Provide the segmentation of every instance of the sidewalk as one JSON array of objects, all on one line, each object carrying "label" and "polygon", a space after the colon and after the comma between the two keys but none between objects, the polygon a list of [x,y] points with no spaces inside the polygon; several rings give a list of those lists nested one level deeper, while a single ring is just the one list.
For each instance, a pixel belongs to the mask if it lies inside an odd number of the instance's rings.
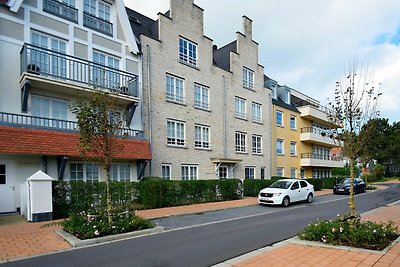
[{"label": "sidewalk", "polygon": [[[33,223],[26,222],[20,215],[13,215],[11,216],[0,216],[0,262],[12,259],[54,252],[69,249],[71,246],[53,231],[61,228],[57,225],[41,227],[49,222]],[[137,215],[148,219],[159,218],[169,216],[198,213],[202,212],[254,205],[258,203],[256,198],[245,198],[240,200],[210,203],[176,207],[137,211]],[[331,194],[332,190],[328,190],[317,191],[316,196]],[[383,216],[392,216],[392,211],[377,215],[377,218],[386,218]],[[400,211],[394,211],[394,213],[400,215]],[[242,265],[245,266],[253,266],[251,265]]]}]

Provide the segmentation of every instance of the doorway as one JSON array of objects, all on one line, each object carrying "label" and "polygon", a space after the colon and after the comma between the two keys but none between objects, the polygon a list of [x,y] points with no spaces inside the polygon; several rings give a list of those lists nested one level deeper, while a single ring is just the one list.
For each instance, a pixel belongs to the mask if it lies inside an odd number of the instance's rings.
[{"label": "doorway", "polygon": [[15,181],[13,165],[9,162],[4,161],[0,161],[0,213],[12,212],[16,212],[15,197]]}]

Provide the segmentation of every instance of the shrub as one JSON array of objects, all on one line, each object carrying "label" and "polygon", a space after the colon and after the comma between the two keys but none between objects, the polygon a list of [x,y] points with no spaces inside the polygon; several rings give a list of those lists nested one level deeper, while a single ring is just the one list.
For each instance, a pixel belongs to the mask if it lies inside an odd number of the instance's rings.
[{"label": "shrub", "polygon": [[334,245],[341,245],[376,250],[382,250],[385,248],[399,236],[397,229],[392,222],[385,224],[379,224],[372,222],[361,222],[358,220],[351,226],[349,217],[346,215],[333,220],[324,220],[315,222],[310,224],[301,232],[297,235],[300,239],[312,241],[318,241]]},{"label": "shrub", "polygon": [[320,191],[322,189],[323,183],[322,179],[306,179],[308,182],[314,186],[314,190],[316,191]]},{"label": "shrub", "polygon": [[377,179],[382,179],[383,177],[384,172],[384,168],[381,164],[377,164],[374,169],[374,174]]},{"label": "shrub", "polygon": [[266,187],[267,187],[277,180],[282,178],[280,177],[278,178],[273,178],[269,180],[248,179],[245,179],[244,182],[243,187],[244,185],[244,191],[243,195],[247,197],[257,197],[259,193],[259,191]]},{"label": "shrub", "polygon": [[332,168],[332,176],[342,176],[340,177],[349,176],[350,174],[350,169],[345,167],[340,167],[342,168]]},{"label": "shrub", "polygon": [[69,218],[61,223],[65,231],[81,239],[85,239],[128,232],[153,228],[154,224],[149,221],[142,218],[136,216],[131,212],[118,214],[113,217],[113,222],[111,223],[108,222],[108,218],[105,212],[99,214],[95,216],[88,217],[88,213],[82,212],[77,214],[71,214]]}]

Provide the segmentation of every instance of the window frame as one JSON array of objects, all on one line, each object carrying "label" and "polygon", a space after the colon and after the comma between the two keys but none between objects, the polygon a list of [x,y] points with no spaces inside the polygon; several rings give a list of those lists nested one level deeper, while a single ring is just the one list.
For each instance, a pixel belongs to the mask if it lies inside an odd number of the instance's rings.
[{"label": "window frame", "polygon": [[[186,145],[186,124],[185,122],[171,119],[167,119],[166,131],[167,135],[167,144],[168,146],[185,147]],[[173,135],[175,136],[169,136],[169,134],[170,132],[168,127],[169,123],[174,125],[173,130]],[[180,131],[180,129],[178,129],[178,125],[181,125],[183,129],[183,136],[179,136],[183,138],[178,138],[178,131]]]},{"label": "window frame", "polygon": [[236,153],[247,153],[247,146],[246,141],[247,137],[247,133],[237,131],[236,133],[235,131],[235,149]]},{"label": "window frame", "polygon": [[256,103],[257,102],[252,102],[252,121],[258,123],[262,123],[262,104]]},{"label": "window frame", "polygon": [[190,66],[197,67],[199,62],[198,57],[198,44],[191,41],[181,36],[179,38],[179,61]]},{"label": "window frame", "polygon": [[290,152],[291,156],[297,156],[297,142],[293,141],[291,141],[290,144]]},{"label": "window frame", "polygon": [[[132,179],[131,164],[127,163],[112,163],[110,166],[110,181],[119,181],[117,182],[124,181],[131,181]],[[126,174],[126,169],[122,169],[122,167],[127,167],[129,172],[128,171],[129,175],[128,180],[127,178],[123,178],[121,179],[123,173]],[[116,172],[117,177],[114,177],[114,176]]]},{"label": "window frame", "polygon": [[194,107],[197,108],[206,110],[210,110],[209,91],[209,87],[205,86],[195,83],[194,86]]},{"label": "window frame", "polygon": [[[166,96],[166,101],[178,103],[183,104],[185,103],[185,83],[184,79],[181,78],[167,73],[166,76],[165,90]],[[171,91],[172,88],[172,93]]]},{"label": "window frame", "polygon": [[[277,177],[284,177],[284,167],[277,167],[276,171],[277,169]],[[280,172],[281,170],[281,175],[279,174]]]},{"label": "window frame", "polygon": [[246,99],[236,96],[235,97],[235,116],[236,118],[245,120],[247,119],[246,106]]},{"label": "window frame", "polygon": [[[70,162],[69,167],[69,180],[72,181],[92,182],[99,182],[101,177],[101,169],[99,165],[99,164],[94,163],[90,162]],[[82,180],[81,180],[77,178],[73,180],[71,175],[73,171],[72,169],[72,165],[76,165],[78,168],[78,165],[82,165]],[[93,173],[96,173],[96,172],[93,172],[93,168],[90,172],[90,170],[88,170],[88,166],[95,166],[97,167],[97,175],[98,175],[97,180],[92,177],[91,178],[89,181],[88,176],[88,174],[91,172],[93,176]],[[75,169],[78,174],[78,171],[75,167]]]},{"label": "window frame", "polygon": [[256,155],[261,155],[263,154],[262,147],[262,135],[253,134],[252,137],[252,153]]},{"label": "window frame", "polygon": [[[293,130],[297,130],[297,121],[296,116],[291,115],[290,118],[290,129]],[[292,123],[293,121],[293,125]]]},{"label": "window frame", "polygon": [[[284,139],[277,138],[276,141],[276,151],[277,155],[284,155]],[[279,148],[278,146],[279,142],[281,144],[280,147],[281,147],[281,151],[279,153],[278,148]]]},{"label": "window frame", "polygon": [[[166,180],[171,180],[172,178],[171,179],[172,171],[172,164],[168,163],[162,163],[161,166],[161,177]],[[164,169],[167,170],[168,174],[166,175],[168,176],[164,175]]]},{"label": "window frame", "polygon": [[[195,148],[200,149],[209,149],[211,148],[210,137],[211,136],[210,131],[210,126],[198,124],[195,124]],[[200,131],[200,136],[197,135],[197,129],[201,130]],[[197,138],[200,137],[200,140]]]},{"label": "window frame", "polygon": [[256,179],[255,172],[255,167],[253,166],[245,166],[244,171],[244,179]]},{"label": "window frame", "polygon": [[[276,110],[276,117],[275,121],[277,126],[284,127],[284,112],[279,110]],[[278,119],[278,118],[280,118],[280,123]],[[279,113],[279,117],[278,115]]]},{"label": "window frame", "polygon": [[297,168],[291,168],[291,178],[295,179],[296,177],[297,179]]},{"label": "window frame", "polygon": [[248,68],[244,67],[243,68],[243,87],[247,89],[254,90],[254,71]]},{"label": "window frame", "polygon": [[[182,164],[181,167],[181,180],[198,180],[198,165],[192,164]],[[184,177],[184,168],[187,168],[188,172],[187,171],[187,176],[185,175]],[[195,170],[195,173],[193,173],[193,170]]]}]

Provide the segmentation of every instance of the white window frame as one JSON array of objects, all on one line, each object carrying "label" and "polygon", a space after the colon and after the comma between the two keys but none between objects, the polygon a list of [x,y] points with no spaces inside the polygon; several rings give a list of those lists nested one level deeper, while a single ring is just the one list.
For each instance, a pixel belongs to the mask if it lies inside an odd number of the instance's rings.
[{"label": "white window frame", "polygon": [[[290,128],[291,130],[295,130],[297,129],[296,116],[290,116]],[[293,121],[293,125],[292,123]]]},{"label": "white window frame", "polygon": [[131,165],[128,163],[112,163],[110,167],[110,180],[113,181],[131,181]]},{"label": "white window frame", "polygon": [[258,103],[254,102],[252,102],[252,120],[253,122],[262,123],[262,105]]},{"label": "white window frame", "polygon": [[192,66],[198,66],[198,45],[195,43],[185,38],[181,37],[179,39],[179,61]]},{"label": "white window frame", "polygon": [[297,143],[293,141],[291,141],[290,146],[290,150],[291,156],[297,156]]},{"label": "white window frame", "polygon": [[291,168],[291,178],[295,179],[297,176],[297,168]]},{"label": "white window frame", "polygon": [[265,179],[265,170],[266,168],[265,167],[261,167],[260,170],[260,179]]},{"label": "white window frame", "polygon": [[[280,177],[284,177],[284,168],[282,167],[277,167],[277,176]],[[280,173],[281,171],[281,175]]]},{"label": "white window frame", "polygon": [[[84,12],[85,12],[108,22],[111,22],[111,5],[106,2],[102,1],[94,0],[84,0],[83,3],[83,8]],[[103,5],[104,9],[102,12],[102,7]],[[108,14],[108,17],[105,15]],[[108,13],[107,11],[106,9],[108,9]]]},{"label": "white window frame", "polygon": [[194,84],[194,107],[206,110],[208,110],[210,109],[209,100],[209,89],[208,87],[197,84]]},{"label": "white window frame", "polygon": [[252,137],[252,152],[253,154],[262,155],[262,136],[260,135],[253,134]]},{"label": "white window frame", "polygon": [[[276,113],[276,125],[283,127],[284,125],[284,113],[281,111],[277,110]],[[278,118],[280,117],[281,118],[280,123],[278,119]]]},{"label": "white window frame", "polygon": [[243,87],[249,89],[253,90],[254,88],[254,71],[251,70],[245,67],[243,69]]},{"label": "white window frame", "polygon": [[[277,155],[284,155],[284,141],[283,139],[277,138],[276,141],[276,151]],[[279,146],[280,146],[281,150],[280,148],[281,151],[279,151]],[[278,145],[279,143],[280,145]]]},{"label": "white window frame", "polygon": [[244,179],[253,179],[257,178],[255,176],[255,167],[251,166],[246,166],[244,170]]},{"label": "white window frame", "polygon": [[180,103],[184,103],[185,101],[185,92],[184,79],[179,78],[175,76],[168,74],[166,74],[166,97],[167,101],[170,101]]},{"label": "white window frame", "polygon": [[[70,181],[80,181],[89,182],[87,181],[94,182],[98,182],[100,178],[101,174],[100,170],[100,166],[98,164],[92,163],[72,162],[71,162],[69,166],[70,170]],[[78,173],[77,169],[73,170],[72,165],[76,165],[77,168],[79,164],[80,165],[82,166],[82,179],[72,179],[72,173],[74,172]],[[93,180],[93,176],[89,179],[89,176],[90,172],[92,176],[94,173],[97,173],[97,178]],[[89,166],[94,167],[92,166],[96,166],[97,168],[97,172],[95,172],[92,170],[94,169],[90,170]]]},{"label": "white window frame", "polygon": [[205,125],[195,124],[195,148],[211,149],[209,148],[211,147],[210,140],[210,127]]},{"label": "white window frame", "polygon": [[[63,129],[68,128],[68,101],[61,99],[54,98],[41,96],[32,94],[31,99],[30,97],[31,105],[30,112],[32,116],[41,118],[32,118],[32,124],[39,126],[44,126],[56,128],[61,128]],[[39,106],[35,105],[39,102]]]},{"label": "white window frame", "polygon": [[247,153],[247,144],[246,146],[247,133],[241,132],[235,132],[235,151],[238,153]]},{"label": "white window frame", "polygon": [[236,96],[235,99],[235,117],[241,119],[247,119],[246,108],[246,99],[241,98]]},{"label": "white window frame", "polygon": [[167,127],[166,125],[167,131],[167,144],[169,145],[176,146],[180,146],[182,147],[186,145],[185,135],[185,129],[186,127],[185,122],[169,119],[167,119]]},{"label": "white window frame", "polygon": [[197,180],[198,178],[198,165],[186,164],[182,164],[181,167],[181,179],[184,180]]},{"label": "white window frame", "polygon": [[161,166],[161,177],[166,180],[171,180],[172,166],[173,165],[169,164],[163,163]]},{"label": "white window frame", "polygon": [[103,52],[98,50],[92,50],[92,59],[94,63],[101,65],[102,66],[97,65],[93,67],[91,80],[97,85],[102,86],[109,88],[119,89],[121,85],[120,80],[120,76],[118,72],[112,69],[120,70],[121,59],[117,57]]}]

